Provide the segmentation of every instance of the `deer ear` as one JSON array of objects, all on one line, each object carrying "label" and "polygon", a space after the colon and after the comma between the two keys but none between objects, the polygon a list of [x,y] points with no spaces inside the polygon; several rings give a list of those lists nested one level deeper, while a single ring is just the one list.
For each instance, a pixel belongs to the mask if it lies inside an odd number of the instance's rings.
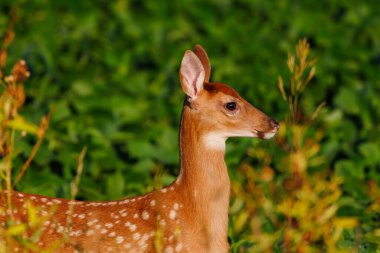
[{"label": "deer ear", "polygon": [[186,51],[181,63],[180,72],[180,80],[182,88],[185,94],[194,100],[203,89],[203,85],[205,81],[205,71],[203,66],[200,60],[194,52],[190,50]]},{"label": "deer ear", "polygon": [[196,45],[193,50],[194,52],[200,60],[204,68],[205,72],[205,82],[209,82],[210,77],[211,73],[211,67],[208,56],[206,52],[202,46],[198,45]]}]

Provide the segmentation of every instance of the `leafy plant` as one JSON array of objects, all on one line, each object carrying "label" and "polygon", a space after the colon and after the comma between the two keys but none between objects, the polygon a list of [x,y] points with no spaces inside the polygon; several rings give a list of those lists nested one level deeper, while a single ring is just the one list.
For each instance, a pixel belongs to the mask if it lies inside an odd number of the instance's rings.
[{"label": "leafy plant", "polygon": [[[339,214],[345,199],[342,189],[344,178],[333,174],[327,169],[312,171],[315,166],[326,166],[326,160],[320,153],[323,131],[322,127],[314,129],[310,127],[315,123],[324,103],[319,106],[312,115],[305,115],[299,106],[300,98],[316,72],[316,59],[309,60],[310,47],[304,38],[297,45],[295,55],[290,53],[288,57],[288,66],[290,73],[290,80],[289,84],[279,77],[279,89],[284,100],[288,103],[290,116],[288,120],[282,123],[276,142],[283,151],[276,154],[281,154],[281,161],[276,169],[270,165],[271,159],[266,150],[257,150],[258,154],[262,153],[261,160],[267,162],[260,172],[256,172],[253,167],[244,162],[240,167],[241,174],[247,176],[247,184],[234,184],[235,202],[232,207],[233,220],[232,233],[243,233],[247,239],[234,244],[234,252],[347,252],[347,249],[357,253],[363,248],[374,250],[376,246],[367,241],[360,232],[359,218],[351,215]],[[275,176],[275,171],[281,171],[281,176]],[[355,234],[355,238],[347,236]]]}]

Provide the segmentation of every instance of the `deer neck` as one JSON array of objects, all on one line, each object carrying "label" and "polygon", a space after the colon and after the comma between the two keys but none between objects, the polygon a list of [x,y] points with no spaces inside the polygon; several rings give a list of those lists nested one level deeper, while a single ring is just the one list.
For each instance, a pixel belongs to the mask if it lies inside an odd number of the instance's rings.
[{"label": "deer neck", "polygon": [[[180,141],[180,172],[178,180],[180,184],[182,182],[190,189],[207,189],[207,193],[216,193],[220,194],[225,193],[229,193],[229,178],[226,164],[224,159],[225,153],[225,139],[218,137],[212,133],[212,129],[208,129],[209,127],[202,126],[202,120],[199,119],[197,114],[193,112],[189,107],[185,106],[182,114],[179,141]],[[222,186],[223,192],[220,192],[220,186]]]},{"label": "deer neck", "polygon": [[185,104],[182,114],[179,140],[180,142],[180,163],[181,167],[179,176],[177,182],[188,200],[191,208],[194,208],[191,219],[196,222],[192,224],[200,224],[200,229],[212,240],[216,240],[219,245],[226,244],[228,219],[228,211],[230,191],[230,182],[226,164],[224,159],[225,151],[225,139],[216,137],[207,127],[203,126],[199,116],[187,106]]}]

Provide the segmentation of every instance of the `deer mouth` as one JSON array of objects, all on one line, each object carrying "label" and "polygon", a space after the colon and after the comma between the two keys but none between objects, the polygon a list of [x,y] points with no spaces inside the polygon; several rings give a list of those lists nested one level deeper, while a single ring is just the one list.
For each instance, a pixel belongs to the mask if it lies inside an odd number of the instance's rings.
[{"label": "deer mouth", "polygon": [[275,130],[268,132],[266,132],[255,130],[253,132],[254,135],[261,139],[265,139],[265,140],[273,138],[275,134],[276,134],[278,129],[275,129]]}]

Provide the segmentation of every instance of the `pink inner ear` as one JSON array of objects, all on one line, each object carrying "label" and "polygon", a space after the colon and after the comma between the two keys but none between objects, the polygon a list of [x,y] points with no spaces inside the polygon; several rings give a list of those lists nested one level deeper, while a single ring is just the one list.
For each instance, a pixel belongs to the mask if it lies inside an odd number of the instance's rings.
[{"label": "pink inner ear", "polygon": [[[192,71],[187,69],[187,72],[185,76],[185,81],[190,84],[192,84],[191,87],[193,87],[195,96],[196,96],[198,92],[197,81],[199,78],[201,74],[201,72],[190,72]],[[189,79],[186,78],[189,77]],[[195,75],[195,79],[194,77]]]},{"label": "pink inner ear", "polygon": [[181,84],[184,92],[189,96],[194,99],[197,95],[203,89],[203,85],[205,77],[205,71],[202,64],[197,56],[191,51],[186,51],[181,64],[180,74],[181,80]]}]

